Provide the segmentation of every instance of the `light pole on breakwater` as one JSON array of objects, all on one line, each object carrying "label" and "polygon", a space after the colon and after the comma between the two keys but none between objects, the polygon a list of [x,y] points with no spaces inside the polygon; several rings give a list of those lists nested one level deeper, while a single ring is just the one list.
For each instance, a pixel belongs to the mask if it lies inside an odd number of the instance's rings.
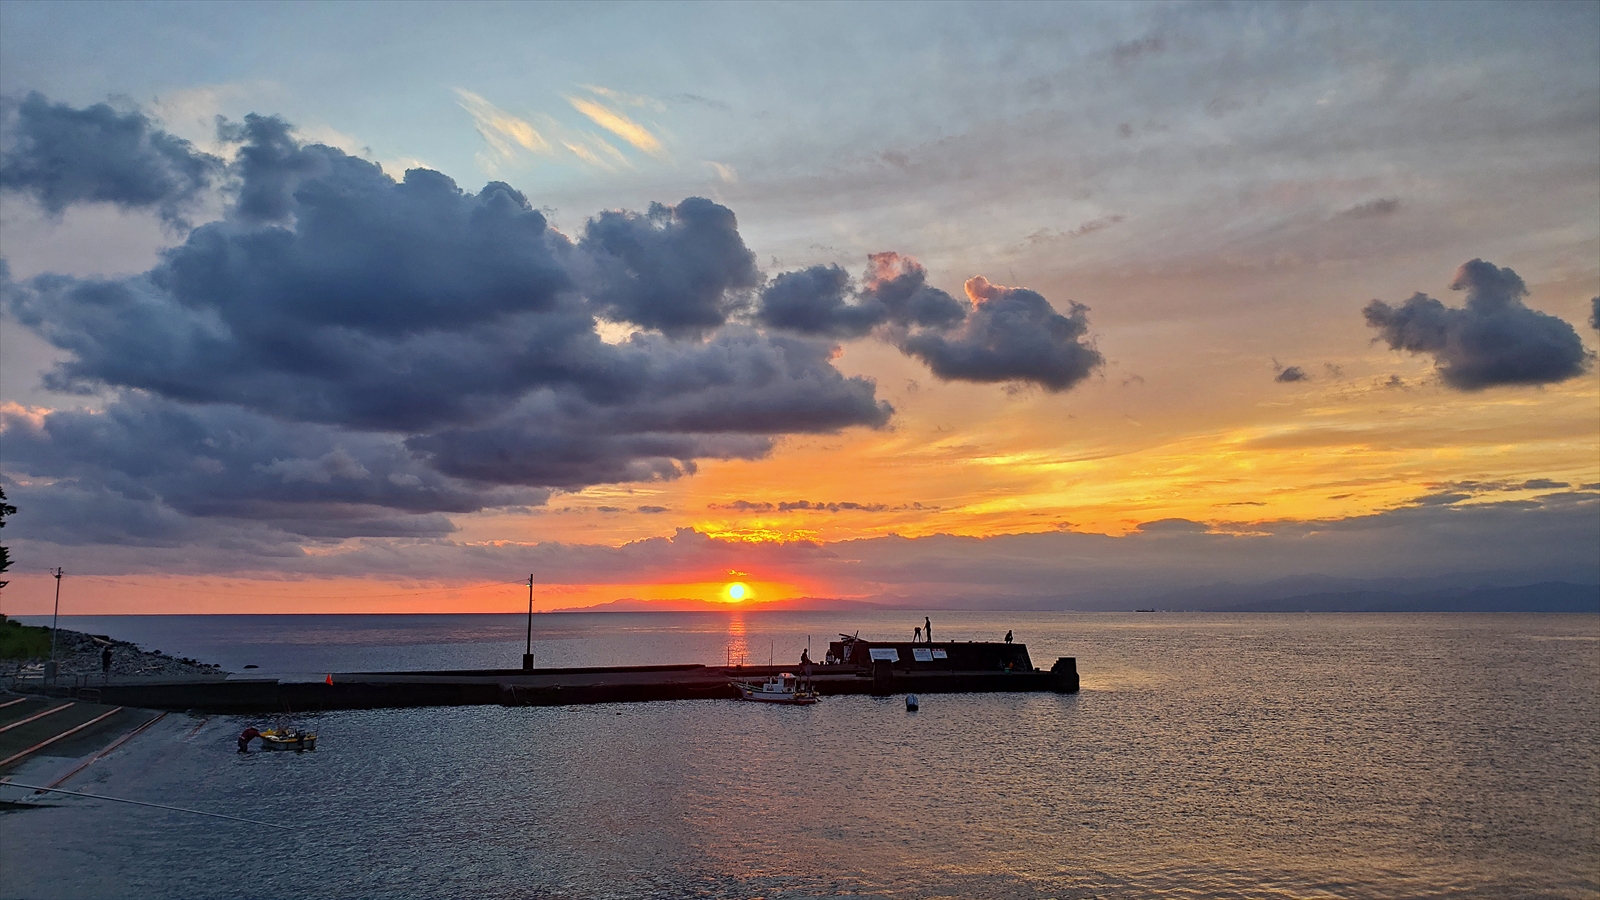
[{"label": "light pole on breakwater", "polygon": [[56,580],[55,595],[55,602],[51,630],[51,653],[49,663],[47,667],[47,678],[53,682],[57,674],[58,664],[56,659],[57,637],[57,623],[59,615],[59,603],[61,580],[65,570],[58,566],[53,576]]},{"label": "light pole on breakwater", "polygon": [[522,670],[529,671],[533,670],[533,656],[531,652],[531,638],[533,614],[534,575],[530,573],[528,581],[529,593],[527,628],[527,638],[522,663]]}]

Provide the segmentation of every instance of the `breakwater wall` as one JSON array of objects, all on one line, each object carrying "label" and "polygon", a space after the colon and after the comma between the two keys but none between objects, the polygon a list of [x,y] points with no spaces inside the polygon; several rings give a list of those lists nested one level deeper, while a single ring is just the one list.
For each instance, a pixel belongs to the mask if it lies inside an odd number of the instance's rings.
[{"label": "breakwater wall", "polygon": [[[759,681],[772,674],[797,671],[795,666],[739,666],[669,665],[648,666],[353,673],[333,673],[318,682],[216,675],[110,679],[101,684],[76,687],[99,702],[151,709],[241,713],[473,705],[554,705],[698,699],[737,699],[736,681]],[[1006,664],[983,669],[955,669],[876,660],[871,667],[846,664],[813,666],[813,684],[821,695],[1030,691],[1075,692],[1080,688],[1075,659],[1063,657],[1048,671],[1014,664],[1022,645],[996,645]],[[63,693],[63,687],[39,684],[40,693]],[[963,644],[963,655],[971,659],[974,645]]]}]

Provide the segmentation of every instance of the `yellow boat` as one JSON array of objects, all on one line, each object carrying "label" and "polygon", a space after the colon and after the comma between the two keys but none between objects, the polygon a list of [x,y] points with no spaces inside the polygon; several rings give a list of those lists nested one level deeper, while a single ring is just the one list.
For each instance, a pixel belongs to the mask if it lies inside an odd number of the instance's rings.
[{"label": "yellow boat", "polygon": [[259,736],[263,742],[262,750],[292,750],[296,751],[315,750],[317,736],[316,732],[308,732],[295,728],[270,728],[260,732]]}]

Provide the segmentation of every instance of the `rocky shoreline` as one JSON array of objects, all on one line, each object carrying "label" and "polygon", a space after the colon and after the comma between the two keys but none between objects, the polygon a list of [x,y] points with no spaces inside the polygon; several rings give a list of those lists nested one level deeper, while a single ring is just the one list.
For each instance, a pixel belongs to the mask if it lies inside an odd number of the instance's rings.
[{"label": "rocky shoreline", "polygon": [[[172,657],[158,650],[146,650],[133,643],[64,629],[57,632],[56,654],[60,675],[100,675],[102,671],[102,652],[109,641],[112,651],[111,676],[139,676],[225,674],[220,666],[187,658]],[[45,659],[0,660],[0,677],[24,676],[42,673]]]}]

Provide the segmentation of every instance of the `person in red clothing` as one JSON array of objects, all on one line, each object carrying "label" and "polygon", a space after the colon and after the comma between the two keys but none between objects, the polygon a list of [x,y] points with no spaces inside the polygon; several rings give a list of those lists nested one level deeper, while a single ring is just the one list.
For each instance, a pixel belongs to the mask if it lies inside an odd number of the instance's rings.
[{"label": "person in red clothing", "polygon": [[247,728],[239,735],[238,742],[238,753],[249,753],[249,742],[254,739],[260,736],[259,730],[252,726]]}]

